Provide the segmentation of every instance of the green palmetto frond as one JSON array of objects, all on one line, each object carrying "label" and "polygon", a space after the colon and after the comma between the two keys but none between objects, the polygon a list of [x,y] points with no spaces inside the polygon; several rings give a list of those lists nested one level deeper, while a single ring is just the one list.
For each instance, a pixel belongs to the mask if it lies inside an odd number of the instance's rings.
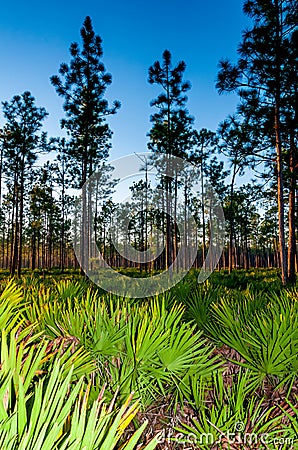
[{"label": "green palmetto frond", "polygon": [[193,326],[181,322],[184,311],[182,306],[174,306],[167,312],[163,302],[154,301],[148,305],[128,308],[127,322],[124,339],[116,360],[108,362],[108,370],[110,374],[109,382],[120,386],[120,390],[125,397],[132,389],[142,399],[143,403],[151,402],[157,397],[178,389],[181,382],[191,373],[200,372],[207,374],[211,373],[217,358],[210,358],[212,347],[202,338],[201,333],[196,332]]},{"label": "green palmetto frond", "polygon": [[[65,450],[93,450],[97,449],[106,450],[112,450],[119,442],[124,432],[137,412],[137,404],[130,406],[131,397],[121,408],[117,414],[112,405],[106,406],[101,399],[95,400],[89,409],[89,388],[84,386],[82,377],[75,385],[71,383],[73,375],[72,368],[65,378],[61,373],[61,366],[58,358],[53,365],[51,373],[38,381],[29,395],[25,394],[25,388],[21,376],[18,383],[19,387],[14,410],[5,417],[0,417],[0,440],[3,450],[29,450],[52,450],[56,449]],[[123,449],[130,450],[134,449],[146,425],[144,424],[124,445]],[[10,381],[9,377],[2,380],[0,392],[2,396],[9,387]],[[156,447],[156,439],[145,448],[150,450]]]},{"label": "green palmetto frond", "polygon": [[[28,317],[31,313],[31,320],[39,318],[39,330],[43,330],[50,339],[71,339],[90,353],[97,362],[97,371],[95,375],[98,385],[105,383],[109,386],[111,395],[120,387],[120,397],[124,400],[133,390],[142,400],[142,404],[150,403],[158,397],[183,388],[190,376],[195,373],[210,375],[218,359],[211,356],[212,348],[202,337],[202,333],[195,330],[194,325],[183,322],[184,306],[175,304],[170,308],[166,307],[166,300],[157,296],[147,302],[133,304],[130,300],[101,295],[96,291],[88,289],[84,296],[68,298],[63,300],[52,299],[50,292],[36,299],[26,313]],[[72,289],[68,286],[68,293]]]},{"label": "green palmetto frond", "polygon": [[7,331],[13,328],[16,324],[20,325],[22,321],[21,316],[22,311],[26,308],[24,303],[21,289],[16,286],[15,282],[10,281],[6,286],[0,297],[0,330],[4,329]]},{"label": "green palmetto frond", "polygon": [[[206,381],[199,380],[197,387],[198,394],[194,399],[194,406],[198,416],[193,419],[191,425],[182,423],[182,427],[177,427],[177,431],[192,438],[201,450],[210,448],[227,449],[242,448],[240,449],[275,448],[270,446],[263,447],[262,439],[265,435],[268,441],[272,440],[276,435],[291,436],[289,427],[283,424],[282,415],[272,416],[273,407],[268,408],[263,403],[263,399],[254,395],[255,375],[249,371],[241,370],[231,383],[227,383],[220,371],[214,374],[212,385],[206,385]],[[211,446],[216,443],[216,447]]]},{"label": "green palmetto frond", "polygon": [[[12,411],[21,387],[26,395],[31,392],[33,384],[42,376],[50,372],[55,364],[58,357],[61,365],[61,377],[67,377],[71,368],[73,380],[77,380],[82,376],[87,376],[92,374],[95,370],[95,366],[94,362],[87,352],[82,348],[73,349],[67,341],[66,345],[60,342],[56,344],[45,339],[41,339],[40,334],[34,334],[34,329],[30,326],[20,331],[16,329],[12,330],[8,333],[3,329],[1,336],[0,373],[1,377],[12,376],[12,381],[11,386],[6,392],[5,402],[6,406],[6,411]],[[20,380],[22,380],[22,385],[20,388]]]},{"label": "green palmetto frond", "polygon": [[297,376],[298,370],[297,356],[298,352],[298,303],[286,292],[278,296],[274,294],[270,296],[270,302],[261,310],[250,316],[249,320],[238,313],[236,308],[229,302],[222,302],[216,305],[213,305],[214,315],[222,328],[221,341],[233,348],[243,357],[245,361],[237,363],[250,369],[259,374],[261,382],[265,377],[274,378],[281,382],[286,382],[291,378]]}]

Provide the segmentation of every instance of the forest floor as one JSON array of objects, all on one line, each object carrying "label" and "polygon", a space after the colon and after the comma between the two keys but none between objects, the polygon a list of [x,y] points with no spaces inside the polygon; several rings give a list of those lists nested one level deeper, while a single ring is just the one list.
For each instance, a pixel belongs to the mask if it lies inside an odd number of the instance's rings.
[{"label": "forest floor", "polygon": [[[79,379],[86,390],[87,417],[91,421],[92,404],[103,397],[106,404],[110,406],[112,420],[131,393],[138,406],[133,414],[130,409],[126,422],[119,425],[114,448],[140,449],[144,447],[162,449],[298,449],[298,285],[282,288],[279,271],[272,269],[234,270],[230,275],[225,271],[216,272],[202,285],[196,284],[197,272],[193,269],[182,281],[169,291],[151,298],[139,299],[120,298],[105,292],[74,270],[24,271],[21,279],[11,281],[6,270],[0,271],[0,322],[2,330],[0,378],[0,396],[7,407],[0,414],[0,443],[6,421],[12,420],[18,405],[20,392],[17,388],[9,401],[5,389],[5,357],[13,360],[12,341],[16,342],[15,364],[12,370],[26,380],[30,370],[24,369],[33,349],[41,355],[34,370],[26,385],[29,401],[24,399],[24,429],[32,428],[32,402],[36,395],[37,383],[49,383],[56,363],[73,370],[67,396],[75,389]],[[74,412],[73,406],[61,430],[62,436],[72,436],[71,422]],[[137,445],[128,441],[144,422],[148,423]],[[20,433],[14,437],[17,446],[1,446],[4,450],[22,448]],[[107,437],[114,424],[110,422],[102,435]],[[52,445],[44,449],[64,448],[54,440]],[[91,444],[87,449],[108,447]],[[19,355],[21,347],[24,352],[23,360]]]}]

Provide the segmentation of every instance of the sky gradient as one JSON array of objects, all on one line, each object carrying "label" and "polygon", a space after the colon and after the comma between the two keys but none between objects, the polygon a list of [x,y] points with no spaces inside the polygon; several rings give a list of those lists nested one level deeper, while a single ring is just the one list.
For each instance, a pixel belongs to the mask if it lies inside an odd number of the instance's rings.
[{"label": "sky gradient", "polygon": [[[242,0],[218,1],[200,1],[154,0],[150,2],[124,1],[63,1],[42,2],[33,0],[27,2],[19,1],[2,3],[0,19],[0,101],[8,100],[28,89],[36,99],[36,105],[45,107],[50,114],[45,123],[45,128],[51,136],[60,136],[59,121],[63,117],[62,102],[49,82],[50,75],[57,74],[61,63],[70,61],[69,48],[71,41],[81,43],[79,32],[86,14],[91,16],[95,32],[103,39],[103,61],[107,69],[112,75],[113,81],[106,94],[109,100],[119,100],[122,106],[119,112],[109,120],[113,135],[112,159],[135,152],[146,151],[147,134],[150,129],[150,115],[154,111],[148,104],[161,90],[147,83],[148,67],[156,60],[160,60],[164,50],[169,49],[173,56],[173,63],[184,60],[186,65],[185,79],[191,82],[192,88],[189,92],[188,110],[195,118],[195,126],[198,130],[203,127],[216,130],[219,123],[229,114],[234,112],[237,101],[236,95],[218,95],[215,88],[218,61],[225,56],[235,60],[237,47],[241,39],[241,33],[247,26],[249,22],[242,12]],[[1,112],[0,125],[5,123]]]}]

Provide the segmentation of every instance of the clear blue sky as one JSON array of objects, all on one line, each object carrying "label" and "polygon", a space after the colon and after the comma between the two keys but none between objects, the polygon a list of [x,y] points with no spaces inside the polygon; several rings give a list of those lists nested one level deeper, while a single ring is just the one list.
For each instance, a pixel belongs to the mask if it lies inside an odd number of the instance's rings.
[{"label": "clear blue sky", "polygon": [[[78,1],[54,0],[50,2],[17,0],[13,2],[2,2],[0,17],[0,100],[10,100],[13,95],[29,90],[35,96],[37,105],[45,107],[50,114],[45,123],[45,129],[53,136],[60,135],[59,122],[63,115],[62,104],[49,80],[50,76],[57,73],[61,62],[69,62],[69,46],[72,41],[80,42],[79,32],[86,14],[91,16],[95,31],[103,40],[103,61],[113,78],[112,85],[108,88],[106,97],[111,100],[118,99],[123,103],[119,113],[108,120],[113,131],[113,143],[112,158],[135,152],[146,151],[146,134],[150,128],[149,115],[154,111],[149,105],[150,100],[160,91],[147,83],[148,68],[155,60],[160,59],[163,51],[168,48],[173,56],[173,61],[184,60],[187,66],[185,77],[192,84],[188,105],[189,111],[195,118],[196,129],[205,127],[215,130],[220,122],[235,109],[237,98],[233,95],[218,96],[215,87],[218,60],[224,57],[235,58],[242,31],[248,24],[248,20],[242,13],[242,0],[219,1],[185,0],[153,0],[149,2],[133,1],[82,0]],[[1,114],[0,124],[4,124]]]}]

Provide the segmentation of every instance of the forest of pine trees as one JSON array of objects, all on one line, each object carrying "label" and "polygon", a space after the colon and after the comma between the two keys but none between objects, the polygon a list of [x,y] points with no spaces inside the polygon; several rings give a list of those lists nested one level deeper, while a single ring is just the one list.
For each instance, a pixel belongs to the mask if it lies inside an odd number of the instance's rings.
[{"label": "forest of pine trees", "polygon": [[[205,185],[211,185],[219,198],[226,217],[226,243],[218,268],[276,267],[281,269],[283,284],[294,281],[298,263],[296,245],[298,205],[297,199],[298,57],[298,16],[297,1],[291,0],[270,2],[271,7],[259,0],[245,0],[244,11],[251,19],[253,25],[244,33],[238,48],[238,61],[223,60],[219,62],[216,86],[219,93],[235,93],[239,98],[238,108],[219,124],[217,130],[195,129],[193,117],[187,107],[188,96],[191,96],[191,84],[184,79],[186,64],[182,61],[175,64],[168,49],[148,70],[148,82],[160,88],[160,94],[152,100],[151,128],[148,132],[148,147],[153,159],[163,154],[179,157],[198,166]],[[108,123],[108,116],[116,114],[121,105],[117,99],[111,106],[104,96],[113,80],[102,62],[103,52],[101,38],[95,34],[90,17],[86,17],[81,30],[82,45],[71,43],[69,63],[61,63],[58,75],[51,76],[52,87],[63,100],[64,117],[60,124],[67,137],[48,136],[45,131],[47,112],[29,92],[21,93],[2,103],[4,122],[0,130],[0,267],[9,270],[11,274],[20,275],[23,268],[42,269],[78,267],[72,244],[78,230],[80,220],[88,220],[88,195],[83,185],[94,172],[99,171],[104,175],[102,184],[98,188],[98,210],[95,222],[97,243],[106,261],[116,267],[135,267],[146,272],[168,268],[176,257],[180,238],[168,213],[152,214],[145,204],[154,201],[155,193],[147,177],[150,160],[143,160],[143,179],[129,187],[137,213],[129,224],[129,240],[137,250],[147,250],[154,226],[164,232],[164,251],[156,261],[144,264],[123,259],[111,242],[111,221],[117,212],[112,228],[120,237],[127,205],[115,203],[112,198],[114,183],[109,177],[108,161],[112,132]],[[202,201],[203,189],[201,198],[186,197],[200,230],[196,266],[201,266],[208,250],[209,234],[209,218]],[[176,180],[164,179],[163,186],[166,198],[165,203],[169,206],[169,198],[174,198],[171,208],[175,207]],[[77,217],[76,200],[72,189],[82,189],[82,218]],[[81,258],[89,259],[89,254],[84,254]]]}]

